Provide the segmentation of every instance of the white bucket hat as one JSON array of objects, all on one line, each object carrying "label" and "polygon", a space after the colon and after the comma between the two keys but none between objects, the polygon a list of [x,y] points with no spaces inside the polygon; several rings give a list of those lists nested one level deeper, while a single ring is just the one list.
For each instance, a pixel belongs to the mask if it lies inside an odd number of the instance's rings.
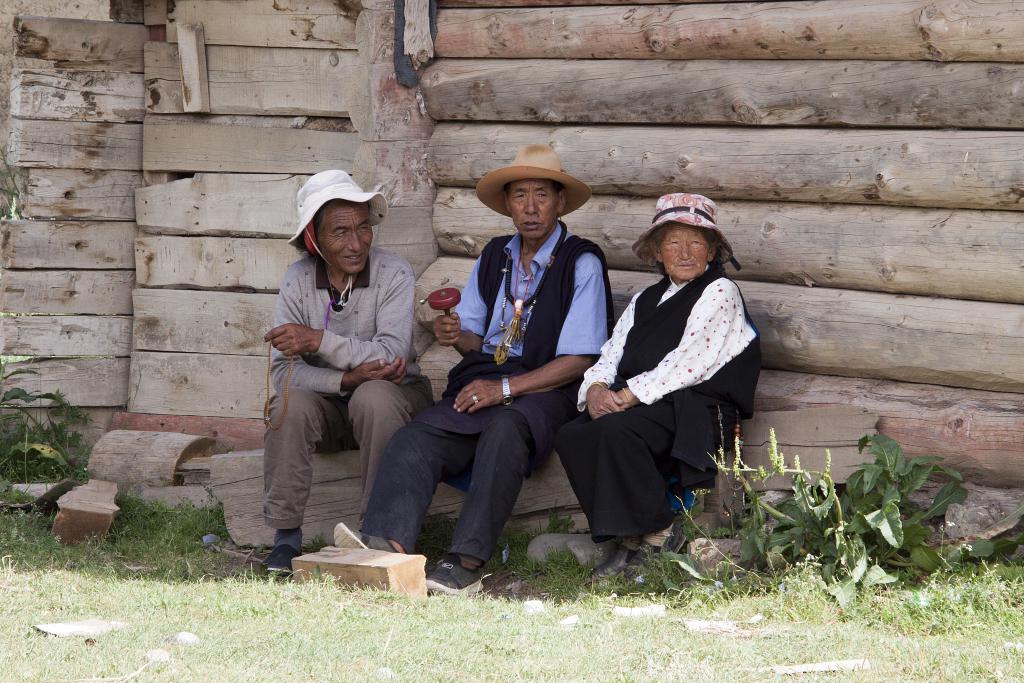
[{"label": "white bucket hat", "polygon": [[298,221],[295,232],[289,243],[295,246],[301,246],[303,239],[303,233],[310,224],[318,210],[327,202],[338,199],[356,203],[367,203],[369,211],[369,224],[374,225],[381,223],[385,217],[388,209],[386,198],[376,189],[369,192],[364,191],[346,172],[339,170],[327,170],[311,176],[299,190],[297,194],[297,209]]}]

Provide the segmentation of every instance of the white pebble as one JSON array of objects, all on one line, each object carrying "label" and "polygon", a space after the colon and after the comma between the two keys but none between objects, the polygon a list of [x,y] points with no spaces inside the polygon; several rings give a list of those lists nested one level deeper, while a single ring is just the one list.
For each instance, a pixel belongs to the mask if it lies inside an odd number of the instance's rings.
[{"label": "white pebble", "polygon": [[154,649],[148,651],[146,654],[146,659],[150,662],[167,662],[171,660],[171,655],[167,650],[161,649]]},{"label": "white pebble", "polygon": [[178,644],[186,646],[193,646],[197,645],[201,642],[198,636],[190,632],[179,632],[172,637],[172,641]]},{"label": "white pebble", "polygon": [[526,614],[536,614],[543,613],[545,609],[543,602],[539,600],[528,600],[523,603],[523,609]]},{"label": "white pebble", "polygon": [[394,680],[398,678],[397,674],[394,671],[387,667],[382,667],[377,670],[376,674],[378,678],[386,680]]},{"label": "white pebble", "polygon": [[579,623],[579,619],[578,615],[573,615],[566,618],[562,619],[559,623],[564,626],[574,626]]},{"label": "white pebble", "polygon": [[636,607],[626,607],[618,606],[614,608],[614,614],[617,616],[632,618],[657,617],[664,617],[666,613],[665,605],[660,604]]}]

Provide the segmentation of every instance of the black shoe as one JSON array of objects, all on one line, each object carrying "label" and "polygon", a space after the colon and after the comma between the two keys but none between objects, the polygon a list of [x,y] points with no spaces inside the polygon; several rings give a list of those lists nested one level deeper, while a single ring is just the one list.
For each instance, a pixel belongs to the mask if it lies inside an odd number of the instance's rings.
[{"label": "black shoe", "polygon": [[303,553],[290,545],[282,544],[274,547],[270,554],[262,563],[266,571],[282,575],[290,575],[292,572],[292,560]]},{"label": "black shoe", "polygon": [[429,572],[426,578],[426,585],[429,592],[453,595],[469,596],[478,593],[482,590],[481,569],[471,570],[463,567],[458,557],[454,555],[448,555],[433,569]]},{"label": "black shoe", "polygon": [[634,557],[638,551],[635,544],[625,542],[620,539],[615,548],[608,558],[603,562],[595,567],[591,575],[591,580],[598,580],[622,574],[625,570],[629,563]]},{"label": "black shoe", "polygon": [[652,557],[664,553],[678,553],[683,547],[687,540],[680,519],[676,518],[671,527],[669,535],[661,546],[655,546],[643,541],[639,550],[628,561],[624,570],[624,574],[627,578],[632,579],[639,575]]}]

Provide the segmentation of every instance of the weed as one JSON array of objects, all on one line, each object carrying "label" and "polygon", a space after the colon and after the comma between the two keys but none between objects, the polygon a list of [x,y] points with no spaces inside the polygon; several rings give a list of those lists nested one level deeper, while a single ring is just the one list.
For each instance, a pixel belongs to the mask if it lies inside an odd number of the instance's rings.
[{"label": "weed", "polygon": [[14,220],[24,218],[18,199],[25,193],[15,170],[8,162],[5,148],[0,150],[0,163],[3,167],[0,177],[0,220]]}]

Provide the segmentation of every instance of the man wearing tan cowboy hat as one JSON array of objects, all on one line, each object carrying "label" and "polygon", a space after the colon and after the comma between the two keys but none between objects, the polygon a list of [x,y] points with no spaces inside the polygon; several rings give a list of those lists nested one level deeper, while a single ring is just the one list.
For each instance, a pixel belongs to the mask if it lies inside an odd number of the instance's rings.
[{"label": "man wearing tan cowboy hat", "polygon": [[265,490],[264,513],[266,524],[275,529],[275,547],[265,562],[268,569],[286,571],[302,546],[301,525],[312,481],[312,454],[359,447],[363,491],[362,511],[377,473],[380,456],[391,435],[431,402],[430,382],[421,376],[412,356],[414,274],[406,259],[372,246],[375,226],[384,219],[388,204],[379,192],[364,192],[345,172],[331,169],[312,176],[297,193],[298,223],[290,243],[304,255],[286,271],[278,296],[273,327],[263,339],[273,345],[273,374],[276,391],[267,416],[264,465]]},{"label": "man wearing tan cowboy hat", "polygon": [[512,219],[517,234],[493,239],[477,259],[455,314],[436,317],[433,328],[440,344],[455,347],[464,358],[450,373],[444,398],[397,432],[383,455],[382,465],[389,475],[377,479],[362,527],[362,540],[372,548],[412,552],[435,487],[444,479],[467,491],[448,556],[427,575],[428,590],[453,594],[470,594],[480,590],[481,566],[490,558],[526,476],[550,454],[555,430],[575,414],[575,398],[580,377],[599,353],[610,329],[612,307],[604,256],[596,244],[570,234],[559,218],[581,207],[590,197],[589,187],[563,171],[557,154],[546,145],[530,145],[520,149],[513,164],[487,174],[477,185],[477,196],[489,208]]}]

